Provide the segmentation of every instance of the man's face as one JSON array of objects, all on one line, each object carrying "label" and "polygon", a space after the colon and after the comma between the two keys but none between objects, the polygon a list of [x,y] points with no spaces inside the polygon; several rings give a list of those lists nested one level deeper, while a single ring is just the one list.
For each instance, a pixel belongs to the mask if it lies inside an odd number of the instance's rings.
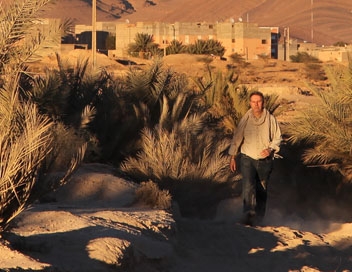
[{"label": "man's face", "polygon": [[263,101],[261,97],[262,96],[257,95],[253,95],[250,99],[250,106],[253,111],[254,114],[261,114],[263,110]]}]

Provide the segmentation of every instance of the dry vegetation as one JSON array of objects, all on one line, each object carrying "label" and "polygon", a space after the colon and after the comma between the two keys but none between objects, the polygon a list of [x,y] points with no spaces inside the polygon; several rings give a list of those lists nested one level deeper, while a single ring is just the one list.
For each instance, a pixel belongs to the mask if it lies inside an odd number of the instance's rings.
[{"label": "dry vegetation", "polygon": [[[7,45],[0,55],[2,62],[2,109],[2,123],[6,129],[2,138],[2,166],[10,175],[3,171],[1,203],[4,232],[7,241],[16,248],[43,262],[35,266],[44,269],[50,265],[59,271],[71,271],[72,267],[101,271],[101,267],[123,271],[138,271],[147,264],[151,271],[167,269],[176,264],[175,272],[193,267],[196,260],[199,271],[225,266],[225,271],[241,263],[240,271],[249,271],[250,258],[263,251],[271,260],[263,266],[266,271],[272,265],[275,258],[289,257],[295,264],[279,263],[286,270],[301,268],[314,259],[314,268],[325,270],[351,267],[350,247],[339,244],[347,235],[342,235],[336,242],[333,235],[320,236],[271,226],[283,216],[296,216],[304,220],[321,219],[351,221],[350,202],[348,182],[351,178],[350,155],[351,74],[349,69],[336,69],[338,65],[313,62],[293,63],[270,60],[261,60],[249,62],[213,59],[208,56],[175,55],[156,60],[129,59],[125,60],[112,60],[103,55],[98,56],[99,70],[91,69],[89,51],[77,50],[63,56],[50,57],[31,64],[17,62],[21,57],[30,55],[38,40],[31,40],[33,46],[13,42],[22,41],[23,35],[16,35],[10,40],[3,34],[1,44]],[[236,220],[233,209],[241,206],[237,201],[240,189],[239,174],[233,175],[229,172],[226,150],[231,134],[241,116],[247,109],[248,91],[260,88],[266,95],[266,106],[277,114],[284,131],[293,142],[285,141],[280,154],[284,156],[284,160],[275,160],[277,172],[273,175],[270,192],[270,212],[264,222],[268,227],[260,226],[248,230],[242,225],[232,226]],[[335,247],[326,263],[320,263],[326,245]],[[225,205],[231,212],[231,217],[226,212],[219,225],[211,219],[218,218]],[[202,231],[194,218],[206,219],[210,227]],[[25,8],[29,21],[37,6],[35,2],[27,2],[33,10]],[[174,223],[171,212],[181,230],[174,236],[169,232]],[[301,162],[302,154],[306,163],[321,163],[320,167],[308,168]],[[145,205],[169,210],[163,211],[144,210]],[[17,20],[17,28],[28,26],[21,20]],[[69,183],[65,184],[74,170],[78,171]],[[287,233],[294,237],[289,240],[293,245],[286,243]],[[13,14],[26,17],[14,7]],[[38,186],[34,195],[31,190],[35,181]],[[302,253],[303,261],[298,263],[296,257]],[[86,164],[78,168],[84,156]],[[21,213],[31,203],[33,208]],[[298,109],[304,113],[298,119]],[[262,239],[252,240],[254,234]],[[81,146],[77,156],[72,155]]]}]

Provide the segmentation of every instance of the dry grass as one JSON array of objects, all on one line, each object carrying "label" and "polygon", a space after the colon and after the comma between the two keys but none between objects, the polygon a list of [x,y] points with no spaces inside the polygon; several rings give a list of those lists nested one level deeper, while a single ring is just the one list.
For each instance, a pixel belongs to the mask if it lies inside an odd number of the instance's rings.
[{"label": "dry grass", "polygon": [[160,190],[157,184],[150,180],[146,182],[142,182],[138,188],[136,190],[136,200],[138,203],[142,203],[152,208],[161,209],[169,209],[171,206],[171,202],[172,198],[170,194],[167,190]]},{"label": "dry grass", "polygon": [[3,90],[0,100],[1,110],[0,114],[1,118],[0,145],[1,145],[0,156],[1,163],[0,168],[0,200],[1,227],[5,228],[9,221],[10,221],[24,209],[31,194],[32,189],[37,179],[38,172],[45,157],[50,151],[51,138],[50,131],[52,124],[50,120],[46,117],[40,116],[35,105],[21,103],[18,98],[16,93],[7,92]]}]

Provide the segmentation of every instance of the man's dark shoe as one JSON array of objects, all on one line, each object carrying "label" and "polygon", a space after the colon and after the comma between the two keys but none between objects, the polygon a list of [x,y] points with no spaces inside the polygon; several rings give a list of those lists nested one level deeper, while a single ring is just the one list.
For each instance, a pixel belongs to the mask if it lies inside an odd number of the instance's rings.
[{"label": "man's dark shoe", "polygon": [[246,225],[253,226],[255,222],[255,217],[256,213],[253,211],[249,211],[245,213],[244,214],[244,215],[241,221],[242,224]]}]

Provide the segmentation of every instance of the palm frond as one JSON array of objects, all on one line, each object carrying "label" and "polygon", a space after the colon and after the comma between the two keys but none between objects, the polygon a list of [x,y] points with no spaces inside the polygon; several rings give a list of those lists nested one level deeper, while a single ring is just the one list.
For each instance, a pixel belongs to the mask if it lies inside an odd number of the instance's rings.
[{"label": "palm frond", "polygon": [[329,68],[327,74],[331,80],[331,89],[322,91],[313,88],[312,93],[319,98],[319,104],[313,105],[303,113],[296,117],[287,127],[288,140],[293,143],[305,142],[313,147],[305,151],[303,155],[303,160],[306,164],[313,165],[318,165],[345,173],[348,166],[352,164],[351,154],[352,138],[352,129],[351,122],[352,118],[351,93],[348,82],[352,79],[352,75],[348,71],[338,68],[335,70]]},{"label": "palm frond", "polygon": [[81,123],[80,128],[82,129],[86,129],[89,124],[93,119],[96,113],[96,109],[92,106],[91,105],[87,105],[84,109],[81,115]]},{"label": "palm frond", "polygon": [[[22,64],[31,60],[35,53],[40,47],[40,45],[47,41],[42,32],[38,32],[33,27],[36,21],[39,22],[37,15],[39,11],[48,4],[52,0],[28,0],[24,1],[16,0],[4,7],[0,5],[0,18],[1,22],[0,31],[0,63],[7,64],[12,60],[12,65],[18,67],[14,70],[22,69]],[[51,33],[50,40],[55,34]]]}]

